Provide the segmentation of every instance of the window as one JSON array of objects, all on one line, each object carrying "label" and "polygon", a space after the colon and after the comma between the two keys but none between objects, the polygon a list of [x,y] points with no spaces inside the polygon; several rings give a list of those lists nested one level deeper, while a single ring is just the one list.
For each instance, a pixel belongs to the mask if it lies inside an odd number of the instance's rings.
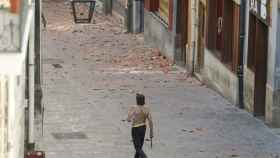
[{"label": "window", "polygon": [[270,0],[250,0],[250,12],[254,14],[266,24],[270,24]]},{"label": "window", "polygon": [[211,50],[228,68],[235,72],[237,71],[238,62],[239,46],[239,19],[240,7],[236,3],[232,1],[218,0],[208,0],[208,9],[207,44],[207,48]]}]

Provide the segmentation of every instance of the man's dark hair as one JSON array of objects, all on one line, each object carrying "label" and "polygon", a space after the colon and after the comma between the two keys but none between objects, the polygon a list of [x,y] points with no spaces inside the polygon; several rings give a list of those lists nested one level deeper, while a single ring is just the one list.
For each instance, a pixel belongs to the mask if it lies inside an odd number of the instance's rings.
[{"label": "man's dark hair", "polygon": [[141,105],[141,106],[145,105],[145,96],[142,94],[136,94],[136,99],[137,105]]}]

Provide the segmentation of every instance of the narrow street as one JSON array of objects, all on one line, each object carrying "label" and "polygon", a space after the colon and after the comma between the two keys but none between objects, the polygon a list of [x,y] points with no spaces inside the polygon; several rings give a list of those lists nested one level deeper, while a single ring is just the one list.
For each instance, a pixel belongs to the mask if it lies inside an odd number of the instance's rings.
[{"label": "narrow street", "polygon": [[232,105],[218,94],[194,79],[189,77],[184,69],[173,65],[163,57],[159,55],[159,51],[144,44],[144,39],[142,35],[125,34],[121,23],[112,17],[103,15],[98,7],[95,13],[93,24],[74,24],[69,2],[62,0],[45,0],[43,6],[44,14],[47,20],[47,27],[43,32],[43,57],[44,101],[45,110],[44,123],[44,135],[38,143],[38,149],[46,151],[46,158],[132,158],[134,154],[130,132],[130,124],[123,121],[126,117],[129,106],[135,104],[135,94],[140,91],[147,96],[147,103],[151,106],[155,127],[155,136],[152,150],[148,139],[145,143],[144,150],[150,158],[279,158],[280,152],[280,137],[273,134],[269,128],[261,121],[244,111]]}]

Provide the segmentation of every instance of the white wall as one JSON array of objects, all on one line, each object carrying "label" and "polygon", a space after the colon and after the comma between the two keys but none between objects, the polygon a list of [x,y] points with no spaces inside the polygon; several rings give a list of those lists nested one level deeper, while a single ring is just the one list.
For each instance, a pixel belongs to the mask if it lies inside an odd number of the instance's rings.
[{"label": "white wall", "polygon": [[[6,108],[4,108],[6,115],[0,115],[0,152],[0,158],[24,158],[24,149],[25,127],[25,109],[26,105],[25,96],[25,92],[26,54],[28,41],[30,34],[34,12],[34,7],[30,5],[28,0],[22,0],[21,2],[25,5],[23,10],[24,14],[12,14],[7,10],[0,10],[0,75],[0,79],[7,83],[3,89],[2,83],[0,89],[1,93],[0,94],[0,114],[3,112],[3,106],[4,104],[2,99],[6,95],[8,102]],[[7,123],[2,125],[3,121]]]}]

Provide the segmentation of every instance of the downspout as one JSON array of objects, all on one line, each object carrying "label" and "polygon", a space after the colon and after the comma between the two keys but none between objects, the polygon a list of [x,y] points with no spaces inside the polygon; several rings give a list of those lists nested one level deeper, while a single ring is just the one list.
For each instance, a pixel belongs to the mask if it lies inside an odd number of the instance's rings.
[{"label": "downspout", "polygon": [[35,74],[35,109],[38,110],[40,111],[38,112],[42,112],[42,90],[41,86],[42,84],[42,79],[41,75],[42,70],[41,63],[41,22],[42,18],[41,14],[42,6],[41,0],[36,0],[35,2],[34,0],[35,6],[35,63],[36,67]]},{"label": "downspout", "polygon": [[192,30],[191,28],[192,32],[191,37],[192,41],[191,39],[192,55],[192,71],[191,73],[193,77],[195,74],[195,65],[196,49],[196,39],[197,33],[196,35],[197,29],[196,31],[197,27],[197,17],[196,15],[197,11],[196,7],[197,9],[197,0],[192,0],[191,11],[192,11],[191,16],[192,14],[191,20],[192,18]]},{"label": "downspout", "polygon": [[244,109],[244,50],[245,34],[245,30],[246,24],[245,26],[246,18],[246,0],[241,0],[240,9],[240,51],[239,58],[238,73],[239,91],[239,107],[242,109]]},{"label": "downspout", "polygon": [[33,150],[35,146],[34,127],[35,110],[35,36],[34,32],[35,28],[35,23],[34,18],[33,16],[30,30],[29,41],[29,57],[28,55],[29,61],[28,65],[29,73],[28,75],[29,79],[29,106],[28,111],[29,115],[28,130],[28,146],[29,150]]}]

